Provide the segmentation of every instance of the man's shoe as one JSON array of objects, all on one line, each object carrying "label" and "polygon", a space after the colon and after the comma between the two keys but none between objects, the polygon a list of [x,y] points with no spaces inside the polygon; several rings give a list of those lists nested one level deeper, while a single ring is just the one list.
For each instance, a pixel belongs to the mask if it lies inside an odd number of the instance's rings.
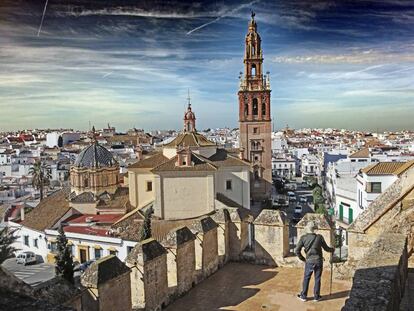
[{"label": "man's shoe", "polygon": [[317,302],[322,300],[322,296],[316,296],[318,297],[314,297],[314,301]]},{"label": "man's shoe", "polygon": [[301,294],[297,294],[297,298],[304,302],[308,301],[307,300],[307,298],[302,296]]}]

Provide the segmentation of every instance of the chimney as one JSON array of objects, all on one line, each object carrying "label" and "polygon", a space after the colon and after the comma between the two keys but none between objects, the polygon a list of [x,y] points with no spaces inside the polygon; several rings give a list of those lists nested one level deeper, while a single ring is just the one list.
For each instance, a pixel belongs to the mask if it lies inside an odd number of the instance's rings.
[{"label": "chimney", "polygon": [[24,221],[25,217],[25,212],[24,205],[23,205],[20,210],[20,217],[21,221]]}]

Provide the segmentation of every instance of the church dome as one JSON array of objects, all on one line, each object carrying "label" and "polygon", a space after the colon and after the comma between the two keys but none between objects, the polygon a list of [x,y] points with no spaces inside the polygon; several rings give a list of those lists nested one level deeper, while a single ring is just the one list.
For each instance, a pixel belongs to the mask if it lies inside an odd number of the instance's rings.
[{"label": "church dome", "polygon": [[114,158],[111,152],[104,147],[95,142],[81,151],[76,160],[74,164],[75,167],[93,168],[110,167],[114,166],[117,162]]}]

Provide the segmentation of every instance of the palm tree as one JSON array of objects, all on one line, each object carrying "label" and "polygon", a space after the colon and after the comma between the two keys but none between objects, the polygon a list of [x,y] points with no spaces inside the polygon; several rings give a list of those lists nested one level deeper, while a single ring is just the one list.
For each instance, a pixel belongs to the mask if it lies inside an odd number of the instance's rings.
[{"label": "palm tree", "polygon": [[30,168],[29,173],[33,178],[32,183],[33,186],[40,191],[40,199],[42,202],[43,198],[43,190],[45,185],[48,185],[51,177],[51,174],[49,166],[44,163],[40,162],[42,161],[38,161]]}]

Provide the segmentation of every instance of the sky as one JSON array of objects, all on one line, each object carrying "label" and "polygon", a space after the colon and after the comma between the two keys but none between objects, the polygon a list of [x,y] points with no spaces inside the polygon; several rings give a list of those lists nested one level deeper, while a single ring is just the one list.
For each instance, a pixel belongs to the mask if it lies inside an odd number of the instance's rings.
[{"label": "sky", "polygon": [[271,105],[274,127],[313,128],[330,127],[378,131],[414,128],[414,2],[399,0],[355,0],[339,1],[325,0],[233,1],[82,0],[0,0],[0,131],[30,128],[65,128],[88,129],[89,121],[100,129],[109,123],[121,131],[134,127],[148,129],[180,129],[189,88],[198,129],[238,126],[238,75],[243,69],[244,40],[251,10],[255,10],[264,56],[264,71],[269,71],[272,91]]}]

